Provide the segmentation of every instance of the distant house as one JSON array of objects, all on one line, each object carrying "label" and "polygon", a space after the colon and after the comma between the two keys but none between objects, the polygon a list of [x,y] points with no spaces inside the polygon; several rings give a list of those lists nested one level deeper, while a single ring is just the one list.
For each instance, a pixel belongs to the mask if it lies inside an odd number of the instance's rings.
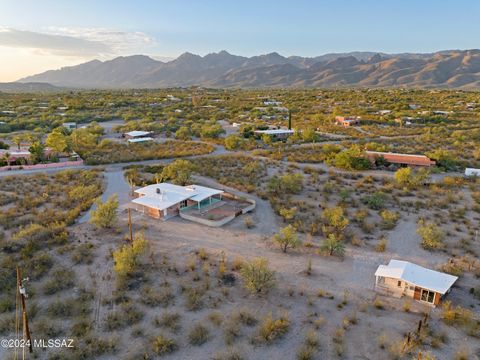
[{"label": "distant house", "polygon": [[452,113],[453,112],[445,111],[436,110],[432,112],[434,113],[432,114],[437,115],[442,115],[446,116]]},{"label": "distant house", "polygon": [[480,169],[470,168],[466,168],[465,171],[465,176],[475,176],[480,177]]},{"label": "distant house", "polygon": [[265,134],[270,136],[273,140],[283,140],[294,134],[295,131],[290,129],[271,129],[267,130],[255,130],[254,133],[255,135],[262,136]]},{"label": "distant house", "polygon": [[393,111],[391,110],[379,110],[378,113],[380,115],[387,115],[391,113]]},{"label": "distant house", "polygon": [[437,306],[444,297],[449,293],[452,286],[459,277],[432,270],[423,267],[406,261],[395,260],[391,259],[388,265],[379,265],[375,273],[375,290],[378,292],[400,298],[405,297],[411,298],[425,304],[432,306]]},{"label": "distant house", "polygon": [[66,122],[62,124],[62,126],[70,130],[78,128],[77,127],[77,123],[75,122]]},{"label": "distant house", "polygon": [[129,140],[134,139],[139,139],[148,137],[153,133],[149,131],[141,131],[135,130],[137,131],[131,131],[123,134],[122,136],[127,139]]},{"label": "distant house", "polygon": [[197,185],[181,186],[168,183],[160,183],[146,186],[135,191],[134,194],[136,198],[130,202],[136,210],[155,218],[161,218],[166,219],[178,215],[181,209],[194,206],[200,209],[222,199],[223,191]]},{"label": "distant house", "polygon": [[269,106],[273,105],[274,106],[278,106],[282,105],[282,102],[270,99],[266,100],[264,100],[263,103],[264,105]]},{"label": "distant house", "polygon": [[[23,160],[27,164],[30,160],[32,155],[29,150],[25,149],[0,149],[0,159],[4,159],[8,162],[13,163],[19,160]],[[6,158],[7,156],[8,154],[8,159]]]},{"label": "distant house", "polygon": [[388,162],[393,164],[397,164],[407,166],[424,166],[428,167],[434,165],[437,163],[424,155],[416,155],[396,153],[385,152],[369,151],[365,152],[367,158],[374,164],[378,159],[383,159]]},{"label": "distant house", "polygon": [[349,127],[355,125],[359,125],[360,123],[361,118],[357,116],[348,117],[342,116],[336,116],[335,119],[335,124],[338,125],[346,127]]}]

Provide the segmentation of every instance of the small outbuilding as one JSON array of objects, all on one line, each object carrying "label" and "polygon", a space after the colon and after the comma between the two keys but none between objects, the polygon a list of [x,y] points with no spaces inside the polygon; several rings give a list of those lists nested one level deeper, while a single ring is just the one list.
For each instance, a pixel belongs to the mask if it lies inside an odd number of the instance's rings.
[{"label": "small outbuilding", "polygon": [[255,130],[254,133],[255,135],[262,136],[265,134],[270,136],[273,140],[284,140],[288,138],[289,136],[293,135],[295,131],[291,129],[271,129],[267,130]]},{"label": "small outbuilding", "polygon": [[131,139],[137,139],[149,137],[151,134],[151,132],[149,131],[144,131],[134,130],[136,131],[131,131],[123,134],[123,137],[130,140]]},{"label": "small outbuilding", "polygon": [[407,166],[423,166],[428,167],[436,164],[436,162],[424,155],[419,155],[396,153],[387,152],[369,151],[365,152],[367,158],[373,163],[380,159],[382,159],[389,163],[402,165]]},{"label": "small outbuilding", "polygon": [[475,176],[480,177],[480,169],[472,168],[466,168],[465,171],[465,176]]},{"label": "small outbuilding", "polygon": [[388,265],[379,265],[375,273],[375,290],[378,292],[400,298],[405,297],[412,298],[420,302],[434,307],[438,305],[441,301],[450,291],[452,286],[459,277],[448,274],[428,269],[410,262],[391,259]]},{"label": "small outbuilding", "polygon": [[361,118],[357,116],[352,116],[348,117],[342,116],[336,116],[335,119],[335,125],[339,125],[344,127],[348,127],[356,125],[360,125]]}]

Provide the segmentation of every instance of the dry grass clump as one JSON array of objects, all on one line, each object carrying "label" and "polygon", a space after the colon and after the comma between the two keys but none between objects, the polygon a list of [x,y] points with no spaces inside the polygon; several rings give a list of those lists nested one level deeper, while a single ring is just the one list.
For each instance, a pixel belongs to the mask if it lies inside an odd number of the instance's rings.
[{"label": "dry grass clump", "polygon": [[210,336],[210,333],[207,327],[199,323],[197,323],[189,330],[188,335],[188,340],[191,345],[199,346],[205,343],[209,340]]},{"label": "dry grass clump", "polygon": [[213,360],[244,360],[245,358],[240,350],[235,348],[229,348],[225,350],[217,353],[213,356]]},{"label": "dry grass clump", "polygon": [[165,312],[160,316],[155,316],[155,317],[153,322],[156,326],[168,329],[174,333],[177,333],[180,329],[181,328],[180,323],[181,318],[180,314],[176,313]]},{"label": "dry grass clump", "polygon": [[152,350],[155,354],[160,356],[175,352],[178,348],[178,346],[174,339],[167,337],[164,335],[158,335],[152,342]]},{"label": "dry grass clump", "polygon": [[260,324],[256,335],[252,341],[260,343],[270,344],[283,337],[288,331],[290,326],[290,322],[288,318],[288,314],[286,313],[275,319],[271,313],[264,318]]}]

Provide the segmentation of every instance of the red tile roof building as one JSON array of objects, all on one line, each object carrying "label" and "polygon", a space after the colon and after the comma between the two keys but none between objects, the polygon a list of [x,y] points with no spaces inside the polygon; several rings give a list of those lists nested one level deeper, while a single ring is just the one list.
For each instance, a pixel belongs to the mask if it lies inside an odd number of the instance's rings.
[{"label": "red tile roof building", "polygon": [[431,160],[431,159],[424,155],[416,155],[385,152],[366,151],[366,156],[371,162],[375,162],[376,159],[381,158],[385,159],[387,162],[397,164],[415,166],[430,166],[435,165],[435,161]]}]

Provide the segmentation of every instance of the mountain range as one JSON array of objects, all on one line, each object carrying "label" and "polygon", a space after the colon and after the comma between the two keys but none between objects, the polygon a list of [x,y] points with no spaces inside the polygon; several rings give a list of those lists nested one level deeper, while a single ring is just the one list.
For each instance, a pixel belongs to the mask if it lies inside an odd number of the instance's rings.
[{"label": "mountain range", "polygon": [[316,57],[284,56],[274,52],[264,55],[249,57],[233,55],[225,51],[201,56],[186,52],[172,61],[162,62],[143,55],[120,57],[107,61],[94,60],[78,65],[49,71],[21,79],[16,83],[46,83],[58,87],[81,88],[153,88],[199,86],[220,88],[233,87],[245,88],[253,87],[396,87],[480,89],[480,50],[448,50],[434,53],[424,54],[407,53],[401,54],[391,54],[368,52],[357,52],[338,54],[329,54]]}]

